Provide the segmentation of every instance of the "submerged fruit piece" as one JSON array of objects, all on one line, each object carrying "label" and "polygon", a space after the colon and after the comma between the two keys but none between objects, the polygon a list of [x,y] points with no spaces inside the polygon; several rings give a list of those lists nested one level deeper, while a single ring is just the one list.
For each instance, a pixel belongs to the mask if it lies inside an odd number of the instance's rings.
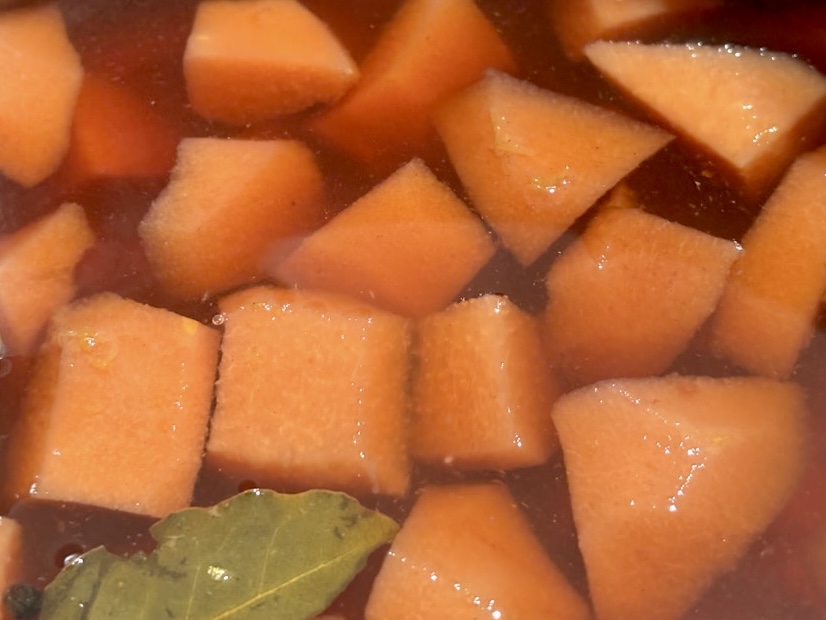
[{"label": "submerged fruit piece", "polygon": [[341,97],[359,78],[358,68],[327,26],[297,0],[207,0],[199,4],[184,56],[184,72],[189,100],[196,112],[206,118],[241,125],[300,111],[318,103],[329,103]]},{"label": "submerged fruit piece", "polygon": [[365,612],[366,620],[424,620],[428,618],[450,618],[454,620],[471,620],[479,618],[529,618],[585,620],[591,617],[587,605],[549,558],[505,487],[498,484],[425,487],[395,539],[374,584]]},{"label": "submerged fruit piece", "polygon": [[70,132],[77,96],[82,82],[83,72],[79,57],[68,38],[60,10],[56,4],[50,3],[0,13],[0,82],[3,86],[0,96],[0,172],[23,185],[32,186],[43,180],[57,169],[69,146]]},{"label": "submerged fruit piece", "polygon": [[606,208],[597,214],[580,237],[570,245],[551,267],[546,280],[548,303],[544,316],[546,346],[551,362],[571,384],[582,385],[606,378],[655,375],[664,372],[687,346],[698,329],[713,312],[725,286],[727,274],[738,255],[736,244],[632,208]]},{"label": "submerged fruit piece", "polygon": [[74,502],[159,517],[189,505],[200,464],[211,405],[220,334],[188,317],[128,300],[105,292],[61,309],[55,316],[37,361],[24,406],[5,455],[3,488],[5,501],[27,496],[58,501]]},{"label": "submerged fruit piece", "polygon": [[535,318],[523,311],[506,298],[494,294],[460,302],[423,319],[418,323],[415,349],[418,361],[413,380],[413,417],[411,425],[411,449],[413,456],[423,461],[465,469],[486,469],[501,470],[538,465],[546,461],[557,448],[549,412],[558,393],[541,346],[539,328]]},{"label": "submerged fruit piece", "polygon": [[94,236],[82,208],[75,204],[64,204],[53,213],[0,240],[0,338],[7,355],[28,355],[33,353],[52,314],[55,310],[72,299],[75,294],[74,270],[85,252],[94,244]]},{"label": "submerged fruit piece", "polygon": [[177,162],[170,183],[153,204],[138,229],[154,272],[164,289],[173,297],[196,299],[241,285],[263,275],[266,265],[275,260],[291,245],[321,223],[323,216],[322,178],[311,151],[302,143],[289,140],[240,140],[209,138],[187,138],[180,143]]},{"label": "submerged fruit piece", "polygon": [[576,60],[583,58],[583,48],[586,44],[599,39],[627,38],[654,29],[659,31],[664,29],[666,24],[673,24],[678,20],[686,20],[699,13],[721,6],[721,0],[549,0],[551,22],[568,56]]},{"label": "submerged fruit piece", "polygon": [[799,354],[812,337],[816,317],[826,285],[826,147],[799,158],[792,166],[744,237],[742,243],[744,251],[732,270],[709,335],[712,350],[752,372],[776,378],[787,378],[793,370]]},{"label": "submerged fruit piece", "polygon": [[422,161],[417,159],[405,165],[311,235],[273,271],[278,278],[289,284],[347,294],[403,315],[417,318],[445,308],[495,252],[494,245],[481,222],[449,188],[438,180]]},{"label": "submerged fruit piece", "polygon": [[146,177],[163,177],[169,173],[175,161],[175,151],[180,138],[177,130],[148,103],[120,84],[98,75],[86,73],[79,95],[72,128],[71,141],[64,168],[60,174],[66,176],[71,185],[115,177],[139,178]]},{"label": "submerged fruit piece", "polygon": [[545,90],[505,74],[490,71],[481,81],[449,100],[439,108],[434,120],[451,160],[476,208],[522,264],[531,264],[583,213],[601,196],[642,162],[670,141],[671,136],[660,130],[582,101]]},{"label": "submerged fruit piece", "polygon": [[732,569],[754,539],[766,528],[792,493],[806,462],[807,414],[803,391],[795,385],[759,378],[697,378],[672,375],[666,378],[606,381],[569,393],[558,400],[552,415],[563,450],[579,544],[583,556],[596,617],[602,620],[626,618],[673,619],[682,618],[714,578]]},{"label": "submerged fruit piece", "polygon": [[433,135],[429,117],[434,106],[445,96],[476,81],[488,67],[511,71],[515,65],[510,53],[492,25],[472,0],[407,0],[382,32],[376,44],[362,64],[362,77],[356,87],[336,105],[312,123],[313,129],[341,149],[373,164],[393,166],[419,153]]},{"label": "submerged fruit piece", "polygon": [[826,78],[795,56],[730,45],[676,44],[645,45],[637,43],[615,43],[600,41],[587,46],[585,52],[593,64],[621,89],[636,99],[684,137],[728,165],[751,193],[760,194],[779,178],[793,158],[805,148],[807,136],[814,127],[823,124],[823,108],[826,101]]},{"label": "submerged fruit piece", "polygon": [[[0,517],[0,599],[0,620],[11,620],[15,618],[36,617],[36,612],[29,616],[19,615],[13,612],[20,610],[26,611],[22,605],[18,605],[13,588],[22,573],[23,562],[22,529],[21,524],[10,517]],[[8,600],[11,595],[15,600]]]},{"label": "submerged fruit piece", "polygon": [[409,328],[407,320],[351,299],[328,294],[257,286],[219,300],[225,328],[217,391],[217,403],[207,447],[207,460],[225,473],[254,481],[259,485],[293,489],[328,488],[360,493],[405,494],[408,484],[408,461],[406,443],[406,392]]}]

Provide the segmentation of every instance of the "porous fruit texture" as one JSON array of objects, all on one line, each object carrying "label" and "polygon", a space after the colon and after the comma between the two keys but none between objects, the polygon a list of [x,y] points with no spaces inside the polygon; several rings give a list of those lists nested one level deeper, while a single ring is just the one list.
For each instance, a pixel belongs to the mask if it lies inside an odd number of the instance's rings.
[{"label": "porous fruit texture", "polygon": [[360,81],[342,100],[311,123],[312,129],[329,142],[375,167],[391,169],[415,155],[420,155],[434,135],[430,117],[435,106],[446,96],[475,82],[488,67],[515,72],[516,65],[507,46],[473,0],[406,0],[391,21],[384,27],[378,40],[362,64]]},{"label": "porous fruit texture", "polygon": [[557,448],[549,411],[559,392],[543,350],[537,320],[503,296],[486,295],[455,304],[418,322],[414,349],[417,361],[412,380],[412,418],[410,426],[411,450],[414,457],[422,461],[463,469],[484,469],[501,470],[539,465],[547,460]]},{"label": "porous fruit texture", "polygon": [[788,378],[793,371],[801,350],[806,347],[813,333],[816,318],[826,286],[826,147],[798,158],[769,199],[742,241],[744,251],[732,269],[718,309],[711,324],[710,343],[714,352],[752,372],[775,378]]},{"label": "porous fruit texture", "polygon": [[4,462],[3,499],[10,501],[29,496],[50,500],[80,503],[160,518],[189,505],[201,462],[212,398],[220,336],[218,332],[187,317],[125,299],[109,292],[68,305],[56,313],[36,363],[23,411],[15,427]]},{"label": "porous fruit texture", "polygon": [[74,277],[75,268],[85,253],[94,243],[94,236],[82,208],[76,204],[68,203],[59,207],[56,211],[10,235],[0,238],[0,337],[5,355],[28,355],[34,352],[52,315],[58,308],[72,299],[76,289]]},{"label": "porous fruit texture", "polygon": [[3,86],[0,96],[0,172],[24,186],[33,186],[42,181],[58,168],[69,146],[71,126],[78,94],[83,76],[81,62],[68,37],[60,9],[55,3],[38,4],[30,8],[1,12],[0,17],[0,82]]},{"label": "porous fruit texture", "polygon": [[196,112],[206,118],[236,125],[258,122],[301,111],[313,105],[330,103],[340,98],[359,78],[358,67],[327,26],[300,3],[294,0],[207,0],[199,4],[184,56],[184,72],[189,100]]},{"label": "porous fruit texture", "polygon": [[535,618],[569,620],[589,620],[590,612],[588,606],[549,558],[505,487],[496,483],[424,487],[393,543],[372,589],[365,613],[366,620],[424,620],[432,618]]},{"label": "porous fruit texture", "polygon": [[598,41],[587,46],[584,53],[602,74],[686,139],[727,165],[751,195],[761,195],[779,178],[796,155],[805,149],[806,137],[824,123],[823,108],[826,103],[826,78],[800,59],[791,55],[731,45],[683,44],[645,44]]},{"label": "porous fruit texture", "polygon": [[662,130],[588,103],[540,88],[502,73],[488,72],[483,79],[446,102],[437,110],[434,121],[451,160],[476,208],[522,265],[530,265],[581,215],[605,193],[642,162],[668,143],[673,137]]},{"label": "porous fruit texture", "polygon": [[656,375],[665,372],[714,310],[723,292],[730,269],[739,254],[735,243],[677,224],[635,208],[605,208],[596,215],[579,238],[570,245],[550,268],[546,280],[549,301],[542,318],[547,351],[552,364],[571,385],[582,385],[606,378]]},{"label": "porous fruit texture", "polygon": [[199,299],[204,296],[214,295],[263,277],[266,268],[322,222],[324,207],[322,177],[311,150],[302,143],[291,140],[250,140],[207,138],[186,138],[178,148],[177,160],[170,182],[151,206],[138,228],[147,256],[160,285],[172,296],[181,299]]},{"label": "porous fruit texture", "polygon": [[488,260],[494,255],[495,247],[483,224],[445,184],[438,180],[421,160],[416,159],[405,165],[312,234],[273,271],[282,282],[304,288],[325,290],[349,295],[405,316],[418,318],[445,308]]},{"label": "porous fruit texture", "polygon": [[409,467],[406,444],[406,385],[408,366],[409,324],[406,319],[345,297],[323,293],[257,286],[220,299],[225,329],[217,390],[217,403],[207,447],[207,461],[219,470],[241,476],[265,487],[298,490],[325,488],[360,493],[404,494],[408,487]]},{"label": "porous fruit texture", "polygon": [[552,414],[561,442],[580,550],[583,556],[596,617],[602,620],[641,618],[661,620],[682,618],[714,579],[732,569],[754,539],[767,527],[793,492],[807,460],[807,411],[802,390],[796,385],[760,378],[698,378],[673,375],[663,378],[612,380],[582,388],[559,398]]}]

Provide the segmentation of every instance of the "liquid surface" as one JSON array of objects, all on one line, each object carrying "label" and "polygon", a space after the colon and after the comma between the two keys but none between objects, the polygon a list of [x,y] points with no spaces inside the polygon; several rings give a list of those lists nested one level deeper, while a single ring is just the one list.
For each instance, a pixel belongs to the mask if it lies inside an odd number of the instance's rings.
[{"label": "liquid surface", "polygon": [[[182,136],[296,137],[315,148],[331,194],[331,211],[341,210],[382,178],[334,154],[304,129],[302,115],[240,131],[199,119],[187,106],[180,62],[196,5],[192,0],[64,0],[60,2],[71,36],[86,69],[130,85],[175,125]],[[98,237],[98,244],[78,268],[79,296],[107,290],[209,322],[215,313],[215,303],[181,304],[165,297],[155,285],[139,243],[136,226],[167,179],[142,181],[115,179],[75,191],[51,179],[28,191],[0,178],[0,234],[10,233],[70,199],[83,205]],[[642,165],[626,179],[649,211],[722,237],[740,239],[761,205],[743,197],[713,165],[678,141]],[[24,501],[10,507],[7,514],[21,521],[25,529],[25,577],[44,586],[68,557],[103,543],[114,551],[126,553],[150,547],[147,518],[55,503]],[[821,70],[826,72],[826,11],[816,3],[776,2],[733,2],[704,22],[690,22],[656,37],[675,41],[700,40],[712,43],[738,43],[798,53]],[[585,64],[574,64],[565,59],[547,19],[545,3],[538,0],[484,0],[479,3],[515,53],[523,76],[542,86],[643,118]],[[759,539],[734,573],[719,580],[689,616],[693,618],[818,618],[819,611],[784,585],[783,557],[801,551],[790,541],[770,532]],[[553,559],[581,592],[587,592],[584,568],[578,552],[561,456],[540,467],[508,473],[463,474],[419,467],[414,472],[414,488],[425,484],[492,478],[505,480]],[[587,222],[587,216],[532,266],[525,270],[501,250],[462,294],[470,297],[486,292],[505,293],[528,311],[539,312],[545,305],[544,277],[551,262]],[[322,0],[306,0],[307,7],[328,22],[357,61],[362,59],[399,3],[385,0],[363,0],[347,3]],[[813,415],[823,416],[826,399],[826,337],[822,318],[811,346],[804,353],[794,379],[806,386]],[[5,437],[18,414],[33,360],[16,357],[0,359],[0,431]],[[205,506],[255,484],[254,480],[225,479],[217,472],[203,471],[197,485],[195,503]],[[349,618],[358,618],[378,563],[374,561],[333,609]],[[737,372],[717,361],[706,359],[691,349],[676,363],[675,371],[723,376]],[[440,146],[435,143],[427,162],[461,197],[465,195]],[[365,498],[365,502],[401,520],[410,508],[412,499]]]}]

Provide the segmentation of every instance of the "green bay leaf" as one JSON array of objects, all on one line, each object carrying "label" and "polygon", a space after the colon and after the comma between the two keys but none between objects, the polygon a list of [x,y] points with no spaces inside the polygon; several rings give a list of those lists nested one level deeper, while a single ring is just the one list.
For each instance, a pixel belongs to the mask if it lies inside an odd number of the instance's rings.
[{"label": "green bay leaf", "polygon": [[154,553],[123,558],[97,548],[63,570],[46,589],[41,620],[167,619],[174,620],[240,620],[271,619],[300,620],[321,614],[362,568],[371,552],[391,541],[399,527],[391,518],[367,509],[345,494],[315,490],[298,494],[281,494],[270,491],[253,490],[236,496],[211,508],[190,508],[171,515],[155,524],[150,531],[158,544]]}]

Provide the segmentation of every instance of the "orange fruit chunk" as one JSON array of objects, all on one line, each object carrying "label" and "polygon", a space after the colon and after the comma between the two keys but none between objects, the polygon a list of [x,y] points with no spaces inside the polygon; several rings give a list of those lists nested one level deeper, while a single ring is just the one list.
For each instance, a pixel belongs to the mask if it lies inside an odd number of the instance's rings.
[{"label": "orange fruit chunk", "polygon": [[559,399],[552,413],[562,447],[576,528],[596,617],[602,620],[633,618],[661,620],[682,618],[715,578],[732,569],[756,537],[766,528],[792,494],[806,464],[807,412],[803,392],[797,385],[749,377],[719,379],[673,375],[669,377],[604,381],[572,392]]},{"label": "orange fruit chunk", "polygon": [[672,137],[662,130],[588,103],[540,88],[502,73],[489,72],[481,81],[447,101],[436,112],[435,124],[452,162],[475,207],[523,266],[531,264],[581,215],[605,193],[642,162],[668,143]]},{"label": "orange fruit chunk", "polygon": [[616,43],[601,41],[586,46],[585,54],[601,73],[685,138],[729,167],[752,195],[761,195],[781,176],[789,164],[806,147],[806,137],[824,123],[823,107],[826,102],[826,78],[797,57],[786,54],[731,45],[663,44]]},{"label": "orange fruit chunk", "polygon": [[572,620],[589,620],[590,612],[588,606],[550,559],[531,530],[527,521],[504,486],[493,484],[434,486],[424,488],[388,552],[370,595],[365,612],[365,620],[424,620],[428,618],[534,618]]}]

